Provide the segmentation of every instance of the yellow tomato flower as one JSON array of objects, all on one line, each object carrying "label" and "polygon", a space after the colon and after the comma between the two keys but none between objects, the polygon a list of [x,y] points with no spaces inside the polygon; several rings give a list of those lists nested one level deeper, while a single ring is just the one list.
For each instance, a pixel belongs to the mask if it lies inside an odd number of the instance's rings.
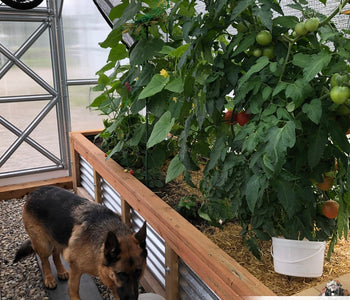
[{"label": "yellow tomato flower", "polygon": [[164,69],[163,68],[160,72],[160,76],[161,75],[166,78],[168,76],[168,72]]},{"label": "yellow tomato flower", "polygon": [[177,97],[173,97],[173,100],[176,104],[177,102]]}]

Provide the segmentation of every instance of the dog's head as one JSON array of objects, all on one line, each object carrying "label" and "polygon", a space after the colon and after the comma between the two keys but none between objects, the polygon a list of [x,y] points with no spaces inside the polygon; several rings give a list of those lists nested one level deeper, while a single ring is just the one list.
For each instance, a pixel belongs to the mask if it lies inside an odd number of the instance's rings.
[{"label": "dog's head", "polygon": [[112,232],[108,233],[105,241],[104,250],[104,262],[102,274],[100,274],[101,280],[112,289],[114,295],[119,297],[120,300],[138,300],[138,293],[139,281],[143,274],[146,264],[147,251],[146,248],[146,221],[138,232],[127,236],[118,237]]}]

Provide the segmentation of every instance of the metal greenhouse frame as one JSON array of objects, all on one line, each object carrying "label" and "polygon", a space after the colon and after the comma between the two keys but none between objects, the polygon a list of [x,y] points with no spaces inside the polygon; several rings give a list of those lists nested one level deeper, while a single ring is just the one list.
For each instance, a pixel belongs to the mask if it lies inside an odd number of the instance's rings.
[{"label": "metal greenhouse frame", "polygon": [[[50,160],[51,164],[46,166],[6,172],[0,172],[0,179],[22,175],[26,175],[40,172],[56,170],[69,170],[68,133],[70,129],[68,96],[63,36],[61,16],[63,0],[47,1],[47,7],[40,7],[29,10],[18,10],[4,6],[0,6],[0,22],[12,21],[19,22],[33,22],[37,24],[37,28],[28,39],[24,41],[17,51],[13,53],[0,41],[0,53],[4,55],[8,60],[0,70],[0,79],[15,65],[32,79],[45,90],[45,94],[33,95],[9,96],[0,96],[0,104],[5,103],[14,103],[32,101],[48,101],[44,108],[37,115],[23,131],[19,129],[0,114],[0,124],[17,136],[16,140],[11,145],[0,157],[0,169],[24,141]],[[22,56],[46,30],[47,30],[49,34],[50,50],[52,65],[53,86],[52,86],[36,73],[31,68],[21,61]],[[59,147],[60,157],[56,156],[29,136],[42,120],[55,106],[56,108],[56,113],[59,143]]]}]

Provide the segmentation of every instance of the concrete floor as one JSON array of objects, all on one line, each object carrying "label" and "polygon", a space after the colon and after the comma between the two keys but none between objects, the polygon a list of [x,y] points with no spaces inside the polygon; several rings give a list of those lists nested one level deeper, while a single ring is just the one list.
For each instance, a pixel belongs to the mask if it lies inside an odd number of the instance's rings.
[{"label": "concrete floor", "polygon": [[[299,293],[295,294],[295,296],[319,296],[322,292],[322,291],[325,287],[327,283],[328,282],[324,282],[324,283],[318,285],[303,291]],[[347,290],[350,291],[350,273],[349,273],[335,279],[337,280],[342,284],[342,288]]]}]

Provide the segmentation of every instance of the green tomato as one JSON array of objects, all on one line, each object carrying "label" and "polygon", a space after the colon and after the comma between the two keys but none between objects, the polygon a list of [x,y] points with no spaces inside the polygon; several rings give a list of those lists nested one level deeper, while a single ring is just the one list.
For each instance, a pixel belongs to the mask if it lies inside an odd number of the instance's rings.
[{"label": "green tomato", "polygon": [[332,87],[338,86],[342,85],[343,81],[343,76],[338,73],[334,73],[331,78],[330,82]]},{"label": "green tomato", "polygon": [[272,40],[272,36],[270,32],[267,30],[261,30],[256,36],[256,41],[259,45],[266,46],[270,44]]},{"label": "green tomato", "polygon": [[260,48],[256,48],[252,51],[252,55],[256,57],[260,57],[262,54],[262,50]]},{"label": "green tomato", "polygon": [[330,96],[333,102],[337,104],[343,104],[350,96],[350,90],[348,87],[344,86],[336,86],[332,88],[330,92]]},{"label": "green tomato", "polygon": [[295,29],[294,29],[297,35],[302,36],[300,35],[305,35],[308,31],[305,26],[305,22],[300,22],[296,24]]},{"label": "green tomato", "polygon": [[262,55],[268,57],[271,61],[274,57],[274,50],[273,46],[267,46],[269,47],[264,47],[262,51]]},{"label": "green tomato", "polygon": [[306,31],[312,32],[317,30],[319,26],[319,19],[315,17],[314,17],[312,18],[311,18],[305,21],[305,28],[308,30]]}]

